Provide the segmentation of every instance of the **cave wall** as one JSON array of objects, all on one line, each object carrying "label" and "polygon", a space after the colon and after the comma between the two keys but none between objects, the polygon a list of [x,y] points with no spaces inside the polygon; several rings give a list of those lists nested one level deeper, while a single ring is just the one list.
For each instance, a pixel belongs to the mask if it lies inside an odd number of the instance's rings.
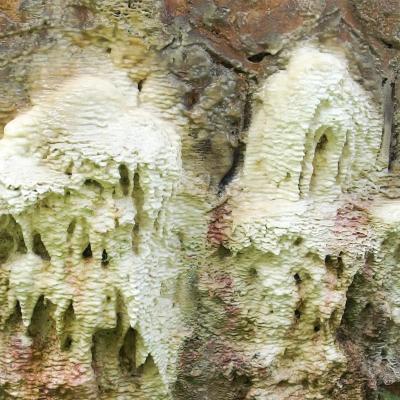
[{"label": "cave wall", "polygon": [[400,321],[399,226],[400,217],[398,77],[400,40],[400,3],[396,0],[367,1],[293,0],[272,1],[182,0],[5,0],[0,5],[0,130],[0,399],[276,400],[295,399],[400,399]]}]

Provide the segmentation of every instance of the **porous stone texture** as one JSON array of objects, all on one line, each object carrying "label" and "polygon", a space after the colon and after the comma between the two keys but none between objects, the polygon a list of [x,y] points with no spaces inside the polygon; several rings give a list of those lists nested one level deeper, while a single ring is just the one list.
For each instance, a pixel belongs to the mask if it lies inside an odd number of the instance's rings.
[{"label": "porous stone texture", "polygon": [[330,399],[400,399],[399,197],[398,94],[399,43],[398,28],[400,5],[395,1],[325,1],[81,0],[56,1],[10,0],[0,4],[1,47],[0,138],[0,399],[277,400]]},{"label": "porous stone texture", "polygon": [[[1,150],[1,190],[3,229],[7,234],[3,237],[6,262],[2,266],[3,282],[7,281],[8,291],[3,293],[2,322],[6,321],[15,311],[15,304],[20,309],[23,325],[32,331],[31,322],[36,314],[51,313],[62,350],[67,345],[69,363],[62,368],[76,368],[79,372],[74,379],[95,386],[93,370],[98,370],[99,380],[118,367],[118,351],[112,352],[110,359],[104,359],[109,351],[107,345],[115,346],[129,340],[135,351],[120,355],[120,367],[132,374],[143,365],[145,375],[151,357],[158,370],[158,379],[165,383],[169,381],[168,369],[172,368],[171,357],[175,357],[180,336],[185,332],[180,328],[178,308],[173,308],[173,298],[160,295],[161,286],[178,275],[178,260],[169,259],[168,253],[177,246],[178,240],[170,230],[173,225],[168,222],[168,203],[179,180],[181,167],[179,137],[173,127],[137,106],[137,90],[124,75],[104,78],[83,75],[65,83],[49,97],[39,100],[35,106],[6,125]],[[8,355],[17,340],[28,358],[32,340],[28,335],[9,336],[7,332],[2,341],[2,380],[13,384],[12,391],[20,398],[34,398],[36,394],[29,377],[24,381],[24,367],[10,362]],[[55,388],[62,385],[64,376],[55,370],[43,372]],[[122,382],[110,391],[124,394],[134,383]],[[147,391],[159,389],[145,386],[134,393],[137,398],[147,398]],[[20,232],[19,243],[12,234],[13,228]],[[115,343],[106,337],[115,330]],[[163,391],[159,390],[159,398],[165,397]]]}]

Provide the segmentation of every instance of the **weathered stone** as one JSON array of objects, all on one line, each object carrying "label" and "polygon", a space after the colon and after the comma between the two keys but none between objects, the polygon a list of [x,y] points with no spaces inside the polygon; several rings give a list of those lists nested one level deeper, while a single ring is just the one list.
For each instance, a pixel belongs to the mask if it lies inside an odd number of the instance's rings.
[{"label": "weathered stone", "polygon": [[272,400],[337,399],[390,399],[399,396],[399,259],[400,183],[398,177],[399,86],[396,81],[400,64],[398,31],[400,8],[398,1],[313,1],[95,0],[41,1],[25,0],[0,3],[0,124],[1,128],[0,153],[0,399]]}]

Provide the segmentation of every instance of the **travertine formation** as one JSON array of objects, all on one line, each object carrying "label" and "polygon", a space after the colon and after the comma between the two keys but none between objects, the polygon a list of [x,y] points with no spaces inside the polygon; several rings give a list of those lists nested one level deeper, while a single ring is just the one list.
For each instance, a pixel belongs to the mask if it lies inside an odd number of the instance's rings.
[{"label": "travertine formation", "polygon": [[[340,53],[306,45],[294,51],[286,69],[271,76],[260,89],[249,134],[243,170],[232,195],[232,228],[229,239],[224,243],[236,256],[233,260],[233,271],[240,294],[240,304],[252,322],[254,331],[241,339],[260,367],[271,369],[271,375],[250,390],[254,398],[280,399],[285,398],[307,399],[328,398],[326,391],[345,370],[346,360],[336,340],[336,334],[346,303],[346,293],[355,272],[362,267],[364,254],[373,249],[373,243],[380,230],[369,224],[363,213],[371,183],[367,180],[379,176],[382,116],[373,103],[370,97],[350,76],[346,61]],[[309,385],[305,393],[304,388],[305,382]]]},{"label": "travertine formation", "polygon": [[[209,400],[400,399],[400,344],[399,201],[396,78],[396,29],[385,18],[389,10],[397,18],[391,1],[375,11],[365,9],[372,2],[272,1],[227,2],[223,0],[107,1],[9,1],[0,6],[1,76],[5,76],[0,94],[0,124],[4,127],[0,143],[0,399]],[[366,20],[373,21],[371,32],[363,31]],[[377,33],[376,21],[388,24]]]},{"label": "travertine formation", "polygon": [[[29,327],[35,311],[35,307],[50,307],[59,346],[55,354],[69,362],[61,368],[76,368],[80,370],[75,378],[49,370],[42,372],[50,382],[49,389],[65,384],[64,378],[95,385],[92,365],[100,370],[100,378],[111,379],[113,368],[124,367],[132,374],[152,357],[161,381],[168,384],[174,364],[182,331],[179,310],[169,295],[161,296],[161,285],[177,276],[178,262],[175,255],[178,240],[171,231],[169,202],[181,177],[180,140],[175,128],[138,106],[138,89],[121,73],[107,79],[103,77],[79,76],[66,82],[50,96],[40,99],[34,107],[8,124],[1,142],[1,174],[2,254],[2,324],[10,318],[17,303],[25,328]],[[13,384],[10,391],[19,398],[36,398],[35,381],[27,378],[23,360],[10,361],[10,352],[16,341],[28,360],[32,341],[28,332],[9,332],[1,340],[2,380]],[[124,340],[132,341],[122,364],[118,367],[118,353],[104,357],[109,351],[108,346],[122,345]],[[129,387],[113,388],[114,392],[132,391],[137,398],[146,398],[147,390],[156,391],[160,397],[164,396],[161,383],[159,388],[133,390]],[[107,343],[106,331],[114,331],[116,343]],[[33,377],[39,372],[32,370]]]}]

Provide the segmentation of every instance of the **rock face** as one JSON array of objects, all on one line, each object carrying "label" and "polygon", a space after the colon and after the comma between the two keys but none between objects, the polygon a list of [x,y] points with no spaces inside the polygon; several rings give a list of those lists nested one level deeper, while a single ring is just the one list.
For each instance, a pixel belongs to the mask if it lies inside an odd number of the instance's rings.
[{"label": "rock face", "polygon": [[400,399],[400,236],[399,145],[398,91],[400,4],[396,1],[205,1],[201,0],[129,1],[9,1],[0,4],[1,45],[0,146],[0,399],[276,400],[329,399]]}]

